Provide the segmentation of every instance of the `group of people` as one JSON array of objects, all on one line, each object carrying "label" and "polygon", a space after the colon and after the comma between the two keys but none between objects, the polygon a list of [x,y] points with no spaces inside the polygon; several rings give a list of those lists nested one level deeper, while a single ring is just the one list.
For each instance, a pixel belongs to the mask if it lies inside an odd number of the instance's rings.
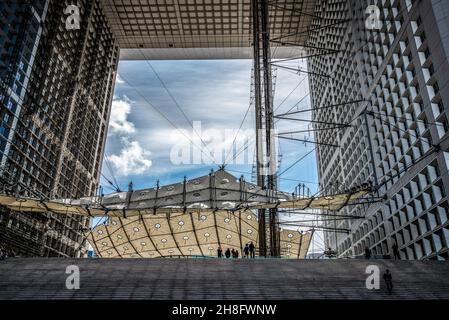
[{"label": "group of people", "polygon": [[[399,249],[397,244],[395,243],[393,243],[392,248],[392,253],[393,259],[401,260]],[[372,255],[372,252],[370,248],[369,247],[365,247],[365,258],[367,259],[371,259]]]},{"label": "group of people", "polygon": [[14,257],[15,255],[13,251],[8,250],[4,247],[1,244],[0,246],[0,260],[4,260],[10,257]]},{"label": "group of people", "polygon": [[[224,253],[224,255],[223,255],[223,251],[221,247],[220,246],[217,250],[217,257],[220,258],[226,257],[227,258],[239,258],[239,250],[233,249],[228,248]],[[255,257],[255,246],[253,242],[251,242],[246,244],[243,250],[243,258],[250,258],[254,259]]]},{"label": "group of people", "polygon": [[4,252],[0,247],[0,260],[4,260],[8,258],[8,254],[5,250]]}]

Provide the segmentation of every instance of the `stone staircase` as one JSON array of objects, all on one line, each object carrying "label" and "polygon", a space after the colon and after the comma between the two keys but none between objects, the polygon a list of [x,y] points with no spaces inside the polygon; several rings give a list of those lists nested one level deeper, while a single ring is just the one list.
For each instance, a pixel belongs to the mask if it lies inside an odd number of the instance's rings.
[{"label": "stone staircase", "polygon": [[[285,260],[271,259],[239,260],[199,259],[104,259],[12,258],[0,262],[0,299],[151,299],[196,300],[213,299],[222,300],[241,300],[268,299],[273,300],[310,299],[449,299],[449,262],[437,261],[404,261],[382,260]],[[368,290],[365,285],[367,265],[377,265],[381,270],[380,290]],[[80,290],[68,290],[65,285],[68,276],[65,272],[68,265],[77,265],[80,271]],[[389,296],[381,276],[387,268],[392,273],[394,286],[393,294]]]}]

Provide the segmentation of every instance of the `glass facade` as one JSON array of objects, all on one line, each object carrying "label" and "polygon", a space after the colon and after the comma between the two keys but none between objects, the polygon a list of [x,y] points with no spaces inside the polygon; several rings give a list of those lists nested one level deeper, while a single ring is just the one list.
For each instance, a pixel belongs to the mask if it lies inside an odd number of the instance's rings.
[{"label": "glass facade", "polygon": [[[0,42],[1,62],[0,77],[1,83],[0,110],[2,118],[0,133],[1,166],[2,178],[14,184],[15,192],[28,196],[37,196],[43,198],[74,198],[96,194],[112,97],[119,51],[105,18],[99,1],[68,1],[37,0],[33,1],[2,1],[0,5],[1,17],[1,38]],[[14,254],[40,256],[85,256],[87,248],[81,231],[89,225],[88,219],[74,216],[58,216],[47,214],[41,218],[28,214],[3,210],[0,214],[0,243]],[[68,5],[76,5],[79,9],[81,23],[78,29],[66,28],[66,22],[69,17],[65,12]]]},{"label": "glass facade", "polygon": [[[325,146],[318,146],[317,158],[321,185],[329,192],[350,188],[368,181],[378,188],[378,196],[385,200],[376,203],[356,206],[345,209],[346,213],[366,217],[360,220],[344,220],[340,222],[328,222],[328,228],[350,228],[350,235],[330,231],[326,233],[326,245],[338,251],[340,257],[363,255],[367,246],[375,255],[392,255],[392,245],[397,244],[402,259],[449,259],[448,190],[449,186],[447,154],[449,150],[447,140],[449,91],[447,87],[449,66],[446,48],[448,23],[447,4],[443,1],[348,1],[317,1],[316,13],[322,15],[326,25],[335,25],[311,33],[311,43],[338,51],[332,54],[320,55],[309,59],[309,71],[332,75],[328,82],[311,75],[312,102],[315,109],[313,117],[320,121],[347,124],[351,126],[337,131],[325,130],[317,132],[317,141],[341,145],[338,150]],[[367,9],[371,4],[378,7],[379,28],[371,28],[368,19]],[[330,110],[322,106],[342,104]],[[336,24],[338,20],[347,22]]]}]

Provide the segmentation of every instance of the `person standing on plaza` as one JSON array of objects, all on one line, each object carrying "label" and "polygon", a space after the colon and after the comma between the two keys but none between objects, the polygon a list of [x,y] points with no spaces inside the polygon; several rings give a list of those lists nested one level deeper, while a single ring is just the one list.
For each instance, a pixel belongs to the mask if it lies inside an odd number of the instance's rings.
[{"label": "person standing on plaza", "polygon": [[253,259],[255,258],[255,247],[252,241],[251,243],[250,241],[249,248],[250,257]]}]

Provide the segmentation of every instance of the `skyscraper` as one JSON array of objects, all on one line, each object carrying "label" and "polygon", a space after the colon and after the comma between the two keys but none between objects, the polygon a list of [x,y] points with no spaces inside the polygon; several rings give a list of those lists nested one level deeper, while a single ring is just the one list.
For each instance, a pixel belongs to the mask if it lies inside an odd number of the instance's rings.
[{"label": "skyscraper", "polygon": [[[0,106],[1,120],[0,129],[1,175],[4,185],[9,183],[14,192],[30,196],[60,198],[75,198],[96,193],[98,185],[118,59],[119,49],[107,23],[98,0],[61,1],[41,0],[26,1],[1,1],[0,6],[0,85]],[[72,216],[56,216],[49,213],[42,217],[1,209],[0,214],[0,243],[8,251],[22,255],[57,256],[83,256],[87,250],[81,230],[88,227],[88,220]],[[76,12],[69,8],[73,3],[77,6]]]},{"label": "skyscraper", "polygon": [[[309,59],[310,83],[317,142],[339,145],[339,148],[320,144],[317,148],[317,160],[321,186],[328,194],[369,182],[377,189],[375,201],[343,209],[341,213],[363,218],[327,221],[326,226],[334,230],[325,233],[326,246],[337,250],[339,257],[363,255],[367,246],[377,255],[391,255],[393,245],[397,244],[402,259],[449,259],[449,205],[447,195],[449,191],[449,141],[448,137],[449,79],[449,8],[446,1],[421,1],[403,0],[395,1],[317,0],[315,12],[322,19],[315,19],[315,27],[311,28],[309,44],[323,49],[311,50]],[[349,228],[349,233],[339,232]]]}]

